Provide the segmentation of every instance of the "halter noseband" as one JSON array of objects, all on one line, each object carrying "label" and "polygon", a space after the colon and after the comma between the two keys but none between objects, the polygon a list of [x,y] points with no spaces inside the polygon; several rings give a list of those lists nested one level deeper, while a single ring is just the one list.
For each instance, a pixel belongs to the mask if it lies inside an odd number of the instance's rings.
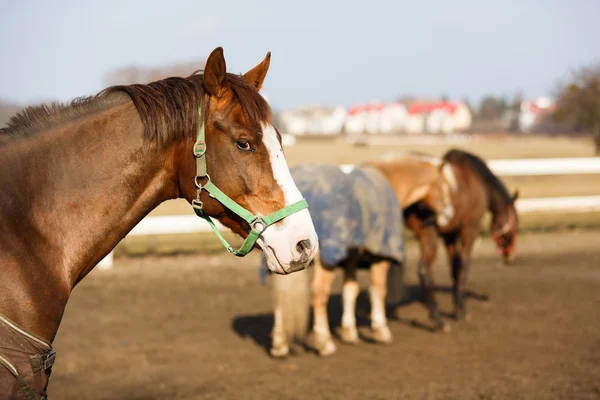
[{"label": "halter noseband", "polygon": [[[229,197],[212,183],[207,172],[206,157],[205,127],[201,106],[199,110],[201,122],[196,141],[193,147],[193,153],[196,160],[196,169],[195,184],[197,191],[196,197],[192,202],[192,206],[196,214],[202,219],[206,220],[227,251],[237,256],[242,257],[249,253],[253,248],[257,240],[269,226],[291,215],[309,207],[305,199],[301,200],[263,217],[256,216],[241,206]],[[233,212],[248,223],[251,229],[247,237],[241,247],[236,250],[226,241],[210,217],[203,212],[203,203],[200,199],[202,190],[206,190],[210,196],[218,201],[225,207]],[[199,182],[202,178],[207,178],[207,181],[204,185]]]}]

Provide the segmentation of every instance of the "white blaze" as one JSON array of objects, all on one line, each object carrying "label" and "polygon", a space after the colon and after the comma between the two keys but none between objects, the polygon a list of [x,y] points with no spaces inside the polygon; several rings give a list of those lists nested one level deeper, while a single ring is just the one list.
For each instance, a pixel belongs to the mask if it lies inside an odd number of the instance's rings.
[{"label": "white blaze", "polygon": [[[257,242],[265,253],[269,269],[274,272],[287,273],[291,262],[299,260],[301,255],[296,246],[300,241],[309,240],[311,245],[310,260],[316,254],[318,247],[318,240],[313,223],[308,210],[304,209],[287,217],[279,223],[268,227]],[[275,128],[269,124],[263,124],[263,142],[268,152],[274,178],[284,194],[284,205],[287,206],[300,201],[303,197],[294,182],[290,172],[280,143]]]},{"label": "white blaze", "polygon": [[273,172],[273,177],[280,186],[284,194],[286,205],[289,205],[302,199],[303,197],[294,182],[288,167],[282,148],[278,139],[276,129],[271,125],[263,125],[263,142],[268,151]]}]

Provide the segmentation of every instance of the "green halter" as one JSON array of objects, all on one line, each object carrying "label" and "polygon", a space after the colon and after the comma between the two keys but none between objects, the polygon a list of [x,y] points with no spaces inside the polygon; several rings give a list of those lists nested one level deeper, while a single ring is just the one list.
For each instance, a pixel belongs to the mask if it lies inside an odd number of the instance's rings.
[{"label": "green halter", "polygon": [[[290,215],[309,207],[305,199],[304,199],[283,208],[264,217],[259,217],[253,214],[235,202],[212,183],[207,172],[206,159],[205,127],[200,106],[200,116],[202,120],[197,136],[197,140],[194,145],[193,152],[196,159],[196,170],[195,185],[197,189],[197,196],[192,202],[192,206],[196,214],[201,218],[206,220],[227,251],[237,256],[243,257],[252,250],[256,242],[263,232],[271,225]],[[224,238],[210,217],[203,212],[203,203],[200,199],[201,190],[206,190],[212,198],[216,199],[225,207],[232,211],[247,222],[251,229],[247,237],[241,247],[237,250],[233,249],[231,245]],[[203,178],[209,179],[204,185],[198,182]]]}]

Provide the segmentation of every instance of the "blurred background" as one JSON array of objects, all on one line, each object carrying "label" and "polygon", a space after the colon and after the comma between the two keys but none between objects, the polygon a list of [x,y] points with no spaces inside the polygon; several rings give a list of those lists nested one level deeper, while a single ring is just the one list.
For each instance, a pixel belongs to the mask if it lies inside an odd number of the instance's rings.
[{"label": "blurred background", "polygon": [[[279,2],[202,4],[192,1],[175,1],[166,6],[160,2],[114,1],[87,4],[67,0],[54,4],[33,0],[3,2],[0,18],[0,45],[4,60],[0,65],[0,125],[23,106],[52,100],[64,101],[95,93],[113,84],[145,83],[171,76],[186,76],[203,67],[206,57],[216,46],[223,46],[229,72],[243,73],[261,61],[268,50],[272,52],[271,66],[262,91],[274,111],[276,126],[283,135],[289,165],[304,162],[359,163],[388,152],[421,151],[438,157],[451,147],[461,147],[486,159],[511,159],[561,157],[594,157],[600,150],[600,48],[595,38],[600,37],[600,27],[595,21],[600,5],[592,1],[506,1],[486,3],[466,0],[449,3],[440,1],[352,4],[340,1],[285,4]],[[522,197],[598,195],[597,175],[582,175],[506,177],[510,191],[520,187]],[[192,251],[207,245],[169,234],[163,247],[145,236],[124,241],[115,254]],[[171,201],[158,208],[152,215],[190,215],[185,201]],[[562,217],[541,218],[546,225],[564,224]],[[595,219],[577,212],[574,218],[589,224]]]},{"label": "blurred background", "polygon": [[[171,76],[186,76],[201,68],[214,47],[223,46],[229,72],[242,73],[257,65],[270,50],[273,58],[262,92],[272,108],[289,163],[318,162],[352,165],[393,152],[418,151],[439,157],[451,148],[463,148],[487,160],[505,161],[539,160],[550,172],[498,173],[511,193],[518,188],[522,199],[588,199],[557,201],[558,207],[521,214],[523,267],[600,266],[600,253],[591,250],[600,237],[600,59],[600,2],[590,0],[416,1],[229,1],[225,2],[107,0],[100,2],[22,0],[0,1],[0,126],[26,105],[93,95],[109,85],[145,83]],[[256,253],[242,260],[229,258],[211,233],[149,230],[126,237],[114,251],[116,267],[109,273],[91,275],[70,305],[57,341],[60,357],[49,388],[60,398],[198,398],[200,392],[211,398],[238,398],[240,387],[282,398],[340,398],[362,394],[368,398],[446,398],[596,398],[600,392],[598,338],[584,337],[577,349],[569,347],[574,324],[598,320],[597,269],[580,276],[581,282],[556,273],[549,286],[537,286],[538,270],[522,272],[536,284],[525,284],[513,269],[500,279],[491,242],[486,236],[475,258],[487,267],[475,278],[486,291],[511,298],[503,312],[483,305],[486,315],[464,336],[430,336],[402,323],[393,328],[395,338],[416,338],[387,351],[373,346],[343,351],[331,365],[309,357],[275,365],[260,348],[267,346],[272,310],[270,291],[259,286]],[[187,202],[176,200],[164,203],[148,217],[194,216]],[[563,283],[584,297],[572,300],[581,318],[545,314],[573,294]],[[190,351],[202,366],[179,378],[173,372]],[[363,373],[335,370],[359,362],[371,365],[371,384],[359,385]],[[527,320],[532,312],[543,313],[549,320],[531,325],[521,338],[516,320]],[[495,352],[493,348],[514,335],[519,346],[507,353]],[[538,339],[557,325],[563,326],[543,347],[535,348]],[[439,254],[440,285],[448,275],[445,255]],[[418,250],[407,234],[409,260],[414,265]],[[528,287],[551,303],[542,308],[527,291]],[[182,329],[155,330],[166,320],[174,320]],[[81,374],[93,367],[98,374],[88,383]],[[94,320],[92,331],[104,332],[99,338],[81,328]],[[309,370],[302,382],[283,384]],[[562,165],[581,165],[563,174]],[[586,324],[578,335],[597,329]],[[422,305],[413,314],[425,318]],[[406,380],[399,384],[386,371]],[[473,345],[480,335],[489,341]],[[558,356],[569,365],[558,366]],[[548,375],[554,383],[544,387]],[[179,340],[164,344],[165,337]],[[115,346],[110,354],[100,350]],[[541,357],[554,352],[557,358]]]}]

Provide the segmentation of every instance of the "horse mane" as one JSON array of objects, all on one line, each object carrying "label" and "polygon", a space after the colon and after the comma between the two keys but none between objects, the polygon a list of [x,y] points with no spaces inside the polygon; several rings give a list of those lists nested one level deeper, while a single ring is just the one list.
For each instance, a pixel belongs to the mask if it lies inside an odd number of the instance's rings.
[{"label": "horse mane", "polygon": [[[145,139],[165,145],[174,140],[184,138],[192,138],[196,136],[200,119],[198,112],[200,104],[205,113],[208,108],[206,95],[203,84],[203,76],[199,70],[187,77],[173,77],[146,84],[118,85],[107,88],[93,96],[77,98],[69,103],[54,102],[46,105],[32,106],[26,108],[11,118],[5,128],[0,129],[0,142],[5,142],[12,139],[32,136],[37,133],[106,109],[112,105],[124,103],[129,99],[133,102],[143,123]],[[240,104],[247,120],[260,122],[267,121],[272,117],[269,105],[252,84],[245,81],[241,75],[227,73],[225,81]]]},{"label": "horse mane", "polygon": [[42,130],[51,128],[66,122],[72,121],[91,113],[102,110],[114,103],[114,99],[102,98],[97,98],[94,96],[76,98],[69,103],[51,102],[53,103],[33,106],[29,106],[20,111],[10,118],[5,127],[0,130],[0,143],[8,141],[12,139],[28,137]]},{"label": "horse mane", "polygon": [[462,163],[466,165],[481,177],[485,183],[499,194],[503,200],[509,204],[512,203],[512,198],[505,186],[489,168],[483,160],[475,155],[458,149],[452,149],[443,156],[443,161],[451,163]]}]

